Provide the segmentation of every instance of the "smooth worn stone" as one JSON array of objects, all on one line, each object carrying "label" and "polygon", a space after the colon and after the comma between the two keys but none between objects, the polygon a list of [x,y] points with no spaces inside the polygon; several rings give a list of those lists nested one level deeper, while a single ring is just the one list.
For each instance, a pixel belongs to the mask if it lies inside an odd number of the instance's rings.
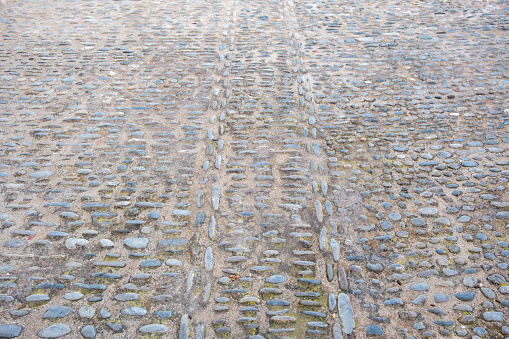
[{"label": "smooth worn stone", "polygon": [[38,302],[49,301],[50,299],[49,295],[45,294],[34,294],[26,297],[25,300],[28,302],[33,302],[37,303]]},{"label": "smooth worn stone", "polygon": [[439,303],[446,302],[450,300],[450,298],[448,294],[437,294],[434,296],[435,302]]},{"label": "smooth worn stone", "polygon": [[339,286],[342,290],[347,291],[349,287],[349,285],[346,272],[343,266],[339,264],[338,268],[338,272]]},{"label": "smooth worn stone", "polygon": [[477,167],[479,164],[477,162],[473,161],[462,161],[461,164],[462,166],[467,167]]},{"label": "smooth worn stone", "polygon": [[494,291],[489,288],[485,287],[481,287],[481,291],[484,296],[489,299],[495,299],[496,297],[496,295]]},{"label": "smooth worn stone", "polygon": [[341,328],[340,324],[336,322],[333,327],[333,339],[342,339],[345,337],[343,337]]},{"label": "smooth worn stone", "polygon": [[77,247],[86,246],[89,242],[89,241],[85,239],[70,238],[66,240],[65,245],[67,249],[76,249]]},{"label": "smooth worn stone", "polygon": [[22,247],[27,244],[27,241],[24,239],[13,239],[4,243],[3,247],[18,248]]},{"label": "smooth worn stone", "polygon": [[68,325],[60,323],[56,323],[49,326],[40,331],[39,330],[38,336],[42,338],[54,338],[61,337],[70,333],[71,333],[72,329]]},{"label": "smooth worn stone", "polygon": [[149,239],[147,238],[126,238],[124,241],[124,243],[127,247],[135,249],[143,249],[147,247],[149,243]]},{"label": "smooth worn stone", "polygon": [[488,275],[487,280],[491,282],[492,284],[501,285],[505,283],[506,283],[506,279],[500,274],[495,273]]},{"label": "smooth worn stone", "polygon": [[420,283],[415,283],[408,286],[409,291],[410,290],[417,291],[425,291],[429,290],[429,286],[427,283],[423,282],[418,282]]},{"label": "smooth worn stone", "polygon": [[454,296],[458,299],[462,301],[470,301],[474,299],[476,293],[474,292],[463,292],[461,293],[455,293]]},{"label": "smooth worn stone", "polygon": [[501,211],[496,214],[496,217],[499,219],[505,220],[509,220],[509,211]]},{"label": "smooth worn stone", "polygon": [[503,312],[484,312],[482,315],[482,316],[485,321],[492,322],[503,322]]},{"label": "smooth worn stone", "polygon": [[207,247],[206,251],[205,252],[205,268],[207,271],[211,271],[212,270],[214,265],[213,258],[213,252],[212,247]]},{"label": "smooth worn stone", "polygon": [[155,333],[165,333],[168,331],[168,327],[162,324],[148,324],[150,325],[145,325],[139,328],[139,331],[143,333],[150,333],[148,334]]},{"label": "smooth worn stone", "polygon": [[72,313],[72,309],[71,307],[63,306],[51,306],[46,312],[43,316],[43,318],[62,318],[67,316]]},{"label": "smooth worn stone", "polygon": [[476,321],[476,317],[472,315],[465,315],[458,320],[460,323],[465,325],[470,324]]},{"label": "smooth worn stone", "polygon": [[81,317],[84,318],[93,318],[95,315],[96,310],[92,307],[86,306],[84,306],[80,308],[78,312]]},{"label": "smooth worn stone", "polygon": [[466,276],[465,278],[464,276],[462,283],[467,287],[473,287],[478,283],[478,279],[477,279],[474,277],[470,276]]},{"label": "smooth worn stone", "polygon": [[275,275],[268,277],[266,280],[266,282],[274,284],[277,284],[285,282],[287,279],[287,277],[282,275]]},{"label": "smooth worn stone", "polygon": [[32,311],[29,310],[11,310],[9,313],[14,317],[23,317],[27,315]]},{"label": "smooth worn stone", "polygon": [[319,238],[319,244],[320,250],[325,251],[329,250],[328,249],[328,245],[327,230],[325,226],[323,226],[320,233]]},{"label": "smooth worn stone", "polygon": [[114,323],[110,321],[107,321],[105,325],[115,333],[121,333],[125,331],[126,327],[126,326],[120,323]]},{"label": "smooth worn stone", "polygon": [[140,264],[141,267],[147,268],[158,267],[162,266],[162,262],[156,259],[147,259],[149,260],[142,261]]},{"label": "smooth worn stone", "polygon": [[382,328],[378,325],[370,325],[366,327],[366,336],[377,336],[384,335],[384,332]]},{"label": "smooth worn stone", "polygon": [[212,201],[213,209],[217,211],[218,210],[220,206],[221,188],[218,186],[214,186],[212,192]]},{"label": "smooth worn stone", "polygon": [[334,294],[333,293],[329,293],[328,299],[328,303],[329,311],[332,312],[335,310],[336,306],[336,298]]},{"label": "smooth worn stone", "polygon": [[340,247],[338,243],[335,239],[331,239],[331,245],[330,245],[332,250],[333,256],[333,258],[335,262],[339,262],[340,256]]},{"label": "smooth worn stone", "polygon": [[435,208],[422,208],[418,210],[421,215],[428,216],[433,216],[437,214],[438,212],[439,211]]},{"label": "smooth worn stone", "polygon": [[30,174],[31,177],[36,178],[46,178],[50,177],[54,175],[54,172],[52,171],[38,171]]},{"label": "smooth worn stone", "polygon": [[183,314],[180,321],[179,338],[180,339],[188,339],[189,337],[189,319],[187,314]]},{"label": "smooth worn stone", "polygon": [[350,298],[345,293],[340,293],[338,297],[338,312],[340,317],[342,321],[342,327],[344,334],[348,334],[352,333],[355,328],[355,323],[352,305],[351,306]]},{"label": "smooth worn stone", "polygon": [[96,328],[92,325],[87,325],[83,327],[80,332],[83,337],[86,338],[95,338],[96,336]]},{"label": "smooth worn stone", "polygon": [[121,294],[115,295],[114,299],[118,301],[131,301],[138,300],[139,298],[139,294],[135,293],[125,293]]},{"label": "smooth worn stone", "polygon": [[416,305],[420,305],[426,301],[427,300],[426,296],[422,295],[417,296],[415,299],[414,298],[411,302]]},{"label": "smooth worn stone", "polygon": [[25,329],[22,326],[14,324],[6,324],[4,325],[0,325],[0,338],[14,338],[20,336],[22,332]]},{"label": "smooth worn stone", "polygon": [[106,319],[110,318],[112,314],[107,310],[103,308],[103,309],[100,310],[100,315],[102,319]]},{"label": "smooth worn stone", "polygon": [[316,216],[319,222],[323,222],[323,216],[324,218],[323,212],[323,208],[322,203],[318,200],[316,200],[314,206],[315,206]]},{"label": "smooth worn stone", "polygon": [[[488,334],[488,331],[482,327],[475,327],[473,331],[477,336],[484,336]],[[472,339],[477,339],[481,337],[479,337],[473,336]]]},{"label": "smooth worn stone", "polygon": [[169,259],[165,261],[166,265],[171,266],[181,266],[181,264],[182,264],[180,260],[176,259]]},{"label": "smooth worn stone", "polygon": [[172,312],[170,311],[158,311],[153,313],[155,314],[155,315],[162,319],[168,319],[172,318]]}]

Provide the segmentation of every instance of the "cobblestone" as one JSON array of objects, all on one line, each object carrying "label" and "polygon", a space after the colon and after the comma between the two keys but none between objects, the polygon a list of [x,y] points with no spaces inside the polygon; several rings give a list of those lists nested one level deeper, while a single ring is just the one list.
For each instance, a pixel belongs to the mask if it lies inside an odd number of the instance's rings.
[{"label": "cobblestone", "polygon": [[508,5],[502,1],[399,2],[395,1],[331,1],[327,2],[216,0],[62,1],[0,0],[0,253],[0,338],[98,337],[245,338],[486,337],[503,339],[509,335],[508,239],[509,195]]}]

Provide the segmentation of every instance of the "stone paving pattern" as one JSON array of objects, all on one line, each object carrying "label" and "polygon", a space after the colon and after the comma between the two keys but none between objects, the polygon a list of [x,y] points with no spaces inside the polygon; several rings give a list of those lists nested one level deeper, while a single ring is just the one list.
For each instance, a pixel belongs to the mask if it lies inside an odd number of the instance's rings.
[{"label": "stone paving pattern", "polygon": [[0,6],[0,338],[45,338],[355,338],[376,337],[399,338],[509,338],[508,232],[509,226],[509,71],[509,5],[508,1],[280,0],[117,0],[5,0]]}]

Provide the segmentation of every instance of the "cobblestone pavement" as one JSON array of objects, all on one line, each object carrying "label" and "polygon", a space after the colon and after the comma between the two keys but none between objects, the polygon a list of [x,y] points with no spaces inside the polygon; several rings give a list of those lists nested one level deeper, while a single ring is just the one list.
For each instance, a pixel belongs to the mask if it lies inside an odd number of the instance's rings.
[{"label": "cobblestone pavement", "polygon": [[505,1],[374,1],[118,0],[4,0],[0,8],[0,329],[0,338],[153,338],[409,338],[509,338],[509,286],[508,282],[509,176],[509,3]]}]

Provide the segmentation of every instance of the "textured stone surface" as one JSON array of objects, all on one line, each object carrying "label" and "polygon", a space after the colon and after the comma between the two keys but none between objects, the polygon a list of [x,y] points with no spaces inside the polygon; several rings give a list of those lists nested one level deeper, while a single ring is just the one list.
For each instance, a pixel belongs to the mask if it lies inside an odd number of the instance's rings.
[{"label": "textured stone surface", "polygon": [[40,336],[97,337],[263,338],[462,337],[507,336],[509,246],[507,238],[509,161],[508,54],[508,9],[504,1],[328,1],[322,2],[219,0],[62,1],[4,0],[0,6],[0,221],[0,303],[3,313],[0,335],[33,338]]}]

